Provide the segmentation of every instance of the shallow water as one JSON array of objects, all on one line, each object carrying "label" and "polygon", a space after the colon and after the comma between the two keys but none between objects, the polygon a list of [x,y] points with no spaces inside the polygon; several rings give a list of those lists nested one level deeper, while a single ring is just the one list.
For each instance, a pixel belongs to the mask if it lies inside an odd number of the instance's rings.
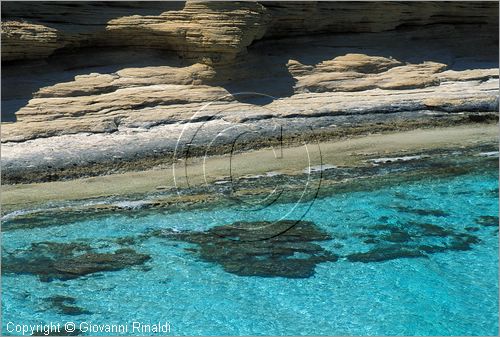
[{"label": "shallow water", "polygon": [[[226,272],[219,264],[202,260],[189,249],[196,245],[153,236],[129,247],[152,256],[145,265],[110,272],[104,272],[64,281],[41,282],[35,275],[4,275],[2,282],[3,334],[9,334],[6,328],[8,322],[31,324],[54,322],[91,322],[95,324],[125,324],[132,321],[152,323],[169,321],[174,335],[478,335],[496,335],[498,331],[498,226],[477,223],[481,216],[498,216],[498,168],[460,175],[401,182],[371,190],[340,193],[316,200],[303,219],[311,221],[333,238],[319,243],[323,248],[341,256],[337,262],[326,262],[316,265],[314,275],[306,278],[262,277],[244,277]],[[123,237],[136,236],[161,228],[202,231],[218,225],[241,221],[278,220],[292,208],[286,204],[275,204],[255,213],[233,208],[179,212],[155,211],[133,216],[116,213],[104,218],[84,220],[66,224],[63,217],[59,226],[11,230],[3,233],[3,255],[27,248],[34,242],[87,242],[99,251],[113,251],[120,247],[115,240]],[[448,249],[416,258],[394,257],[378,262],[352,262],[347,257],[352,254],[368,251],[376,247],[399,247],[403,245],[446,245],[453,237],[415,233],[418,224],[434,224],[456,235],[468,235],[480,240],[465,250]],[[75,305],[88,312],[78,315],[62,315],[46,298],[57,295],[74,297]],[[411,234],[411,240],[390,240],[384,226],[401,229]],[[293,219],[302,216],[310,204],[300,204],[286,218]]]}]

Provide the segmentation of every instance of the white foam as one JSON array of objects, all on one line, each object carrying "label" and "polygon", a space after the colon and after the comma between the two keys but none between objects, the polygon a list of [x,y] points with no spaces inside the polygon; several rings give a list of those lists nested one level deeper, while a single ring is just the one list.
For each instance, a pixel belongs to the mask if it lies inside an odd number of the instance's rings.
[{"label": "white foam", "polygon": [[20,216],[32,213],[37,212],[37,210],[16,210],[1,217],[1,221],[3,221],[15,218],[19,216]]},{"label": "white foam", "polygon": [[304,173],[309,174],[307,173],[319,172],[331,169],[333,169],[337,168],[337,166],[328,164],[321,164],[323,165],[312,166],[308,167],[303,170]]},{"label": "white foam", "polygon": [[479,156],[492,157],[497,156],[499,155],[499,151],[493,151],[489,152],[483,152],[479,153]]},{"label": "white foam", "polygon": [[226,180],[221,180],[219,181],[215,181],[214,184],[219,185],[230,183],[230,181]]},{"label": "white foam", "polygon": [[410,156],[394,157],[390,157],[371,159],[367,161],[376,164],[386,163],[402,161],[406,161],[417,160],[422,158],[425,156],[418,155],[414,156]]},{"label": "white foam", "polygon": [[284,173],[274,172],[270,171],[272,172],[266,172],[265,174],[257,175],[247,175],[242,177],[242,178],[247,179],[255,179],[267,177],[272,177],[281,175]]},{"label": "white foam", "polygon": [[148,201],[144,200],[140,200],[136,201],[122,201],[113,203],[110,205],[126,209],[133,209],[140,208],[145,205],[148,204]]}]

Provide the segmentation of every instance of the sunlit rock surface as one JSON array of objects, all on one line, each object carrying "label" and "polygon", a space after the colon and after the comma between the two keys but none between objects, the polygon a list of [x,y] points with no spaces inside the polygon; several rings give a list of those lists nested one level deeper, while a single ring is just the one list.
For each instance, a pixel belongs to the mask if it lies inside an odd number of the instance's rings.
[{"label": "sunlit rock surface", "polygon": [[219,131],[235,126],[259,128],[263,125],[280,125],[292,133],[308,133],[312,124],[317,131],[363,125],[375,132],[378,127],[398,120],[429,125],[496,121],[498,113],[498,4],[493,2],[433,3],[265,2],[261,3],[199,2],[142,2],[16,3],[2,2],[2,172],[69,170],[82,159],[92,157],[92,162],[112,168],[111,157],[98,154],[114,152],[123,159],[131,161],[161,153],[171,155],[183,130],[195,132],[203,121],[204,132],[199,143],[209,143]]}]

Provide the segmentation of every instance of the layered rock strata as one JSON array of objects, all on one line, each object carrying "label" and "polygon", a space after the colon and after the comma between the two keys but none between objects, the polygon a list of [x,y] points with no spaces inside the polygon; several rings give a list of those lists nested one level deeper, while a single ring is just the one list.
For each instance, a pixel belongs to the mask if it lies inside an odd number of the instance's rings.
[{"label": "layered rock strata", "polygon": [[[208,153],[223,153],[240,134],[252,146],[269,146],[280,128],[288,138],[343,135],[419,126],[448,125],[481,121],[494,122],[498,114],[498,4],[490,2],[466,3],[368,3],[324,2],[312,3],[272,2],[104,3],[2,3],[2,176],[8,182],[32,181],[36,175],[45,180],[56,171],[58,178],[105,173],[116,168],[144,168],[150,166],[145,159],[155,158],[154,163],[172,160],[175,152],[189,143],[191,147],[213,145]],[[117,162],[135,162],[141,165],[121,166]]]}]

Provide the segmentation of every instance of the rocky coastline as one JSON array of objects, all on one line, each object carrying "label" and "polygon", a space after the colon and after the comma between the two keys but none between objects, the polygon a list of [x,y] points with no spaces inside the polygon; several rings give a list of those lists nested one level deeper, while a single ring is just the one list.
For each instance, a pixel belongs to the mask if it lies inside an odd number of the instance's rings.
[{"label": "rocky coastline", "polygon": [[[280,147],[297,147],[304,143],[337,142],[379,134],[389,135],[418,130],[489,130],[480,142],[492,145],[498,142],[494,130],[498,117],[498,2],[433,3],[337,2],[194,2],[181,2],[7,2],[2,4],[2,182],[7,192],[20,191],[36,183],[75,181],[166,168],[179,162]],[[379,149],[378,154],[404,155],[403,151]],[[474,145],[457,143],[457,134],[448,140],[457,148]]]}]

